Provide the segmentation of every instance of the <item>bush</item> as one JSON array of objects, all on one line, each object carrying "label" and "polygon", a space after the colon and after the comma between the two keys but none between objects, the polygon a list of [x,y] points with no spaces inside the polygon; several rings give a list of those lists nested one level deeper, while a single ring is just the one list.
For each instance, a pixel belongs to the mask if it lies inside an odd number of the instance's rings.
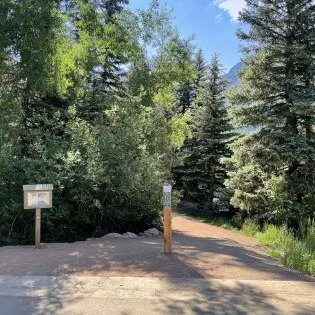
[{"label": "bush", "polygon": [[[143,110],[137,100],[127,99],[113,106],[113,110],[106,112],[103,120],[96,126],[79,118],[74,107],[70,107],[64,115],[44,113],[35,119],[47,119],[40,126],[52,125],[51,128],[35,129],[31,130],[32,154],[23,157],[13,158],[10,151],[0,150],[0,245],[13,244],[30,244],[34,242],[34,210],[23,210],[23,201],[22,184],[49,183],[54,184],[53,199],[54,208],[43,211],[42,220],[42,242],[71,242],[93,236],[101,236],[109,232],[139,232],[153,226],[160,227],[162,204],[162,186],[169,173],[169,165],[164,161],[169,157],[167,150],[173,150],[162,142],[160,147],[151,148],[152,136],[149,138],[150,126],[157,118],[154,114]],[[166,135],[163,139],[168,140]]]},{"label": "bush", "polygon": [[278,250],[280,255],[282,247],[286,244],[288,240],[291,241],[292,236],[290,232],[288,230],[286,226],[278,227],[273,225],[269,225],[267,226],[266,226],[263,232],[257,234],[260,244],[271,248],[274,250]]},{"label": "bush", "polygon": [[252,236],[253,237],[260,231],[260,227],[256,219],[252,218],[247,218],[249,219],[246,219],[242,227],[242,233],[248,236]]},{"label": "bush", "polygon": [[311,251],[315,253],[315,220],[311,220],[313,221],[310,221],[308,226],[306,235],[304,240],[305,242],[307,247],[311,249]]},{"label": "bush", "polygon": [[277,226],[270,225],[265,228],[264,232],[258,234],[259,243],[270,248],[269,252],[280,261],[281,264],[301,271],[310,274],[315,274],[315,253],[314,249],[315,239],[315,226],[313,223],[306,233],[305,238],[300,240],[296,238],[292,232],[288,230],[287,226],[275,227]]}]

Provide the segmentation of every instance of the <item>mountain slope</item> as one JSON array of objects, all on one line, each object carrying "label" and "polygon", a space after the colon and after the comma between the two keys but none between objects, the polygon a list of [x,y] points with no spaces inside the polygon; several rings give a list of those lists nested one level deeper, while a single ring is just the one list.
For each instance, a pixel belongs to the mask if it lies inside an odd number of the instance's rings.
[{"label": "mountain slope", "polygon": [[244,65],[243,62],[240,62],[238,63],[230,69],[230,70],[225,76],[225,77],[229,82],[227,86],[227,88],[229,88],[238,84],[239,80],[238,75],[237,77],[237,72],[242,69]]}]

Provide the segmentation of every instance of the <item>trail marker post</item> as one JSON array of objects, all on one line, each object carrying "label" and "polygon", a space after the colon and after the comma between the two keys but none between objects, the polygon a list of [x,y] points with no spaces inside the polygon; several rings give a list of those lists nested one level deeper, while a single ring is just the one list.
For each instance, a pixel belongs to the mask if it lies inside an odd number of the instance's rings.
[{"label": "trail marker post", "polygon": [[36,209],[35,218],[35,248],[40,250],[41,230],[41,209],[46,208],[52,208],[52,195],[53,185],[49,184],[38,184],[36,185],[23,185],[24,197],[24,209]]},{"label": "trail marker post", "polygon": [[164,253],[169,255],[172,251],[172,217],[171,200],[172,186],[170,185],[164,185],[163,188],[163,197],[164,203],[163,201],[164,211],[163,210],[164,218]]}]

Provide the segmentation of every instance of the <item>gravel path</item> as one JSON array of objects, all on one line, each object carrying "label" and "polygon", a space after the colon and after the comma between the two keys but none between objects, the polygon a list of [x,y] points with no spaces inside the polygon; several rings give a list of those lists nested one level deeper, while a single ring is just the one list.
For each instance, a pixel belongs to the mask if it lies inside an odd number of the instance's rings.
[{"label": "gravel path", "polygon": [[265,254],[263,250],[254,239],[217,227],[202,223],[198,221],[175,213],[173,220],[174,235],[173,240],[173,254],[167,256],[163,254],[163,236],[149,238],[125,239],[97,239],[90,241],[67,244],[45,244],[42,249],[36,250],[31,246],[0,247],[0,275],[25,276],[70,276],[136,277],[175,278],[201,278],[247,280],[315,281],[314,279],[284,267],[278,266],[274,259]]}]

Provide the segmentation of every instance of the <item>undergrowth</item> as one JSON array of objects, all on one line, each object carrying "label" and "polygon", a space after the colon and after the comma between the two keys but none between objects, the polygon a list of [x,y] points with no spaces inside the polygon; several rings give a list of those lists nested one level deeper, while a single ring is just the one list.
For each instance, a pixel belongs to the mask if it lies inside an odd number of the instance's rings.
[{"label": "undergrowth", "polygon": [[268,247],[269,248],[268,252],[273,256],[277,258],[281,264],[298,270],[308,274],[315,275],[315,224],[313,222],[302,237],[298,238],[285,226],[278,227],[271,225],[266,226],[263,231],[256,234],[256,236],[260,244]]}]

